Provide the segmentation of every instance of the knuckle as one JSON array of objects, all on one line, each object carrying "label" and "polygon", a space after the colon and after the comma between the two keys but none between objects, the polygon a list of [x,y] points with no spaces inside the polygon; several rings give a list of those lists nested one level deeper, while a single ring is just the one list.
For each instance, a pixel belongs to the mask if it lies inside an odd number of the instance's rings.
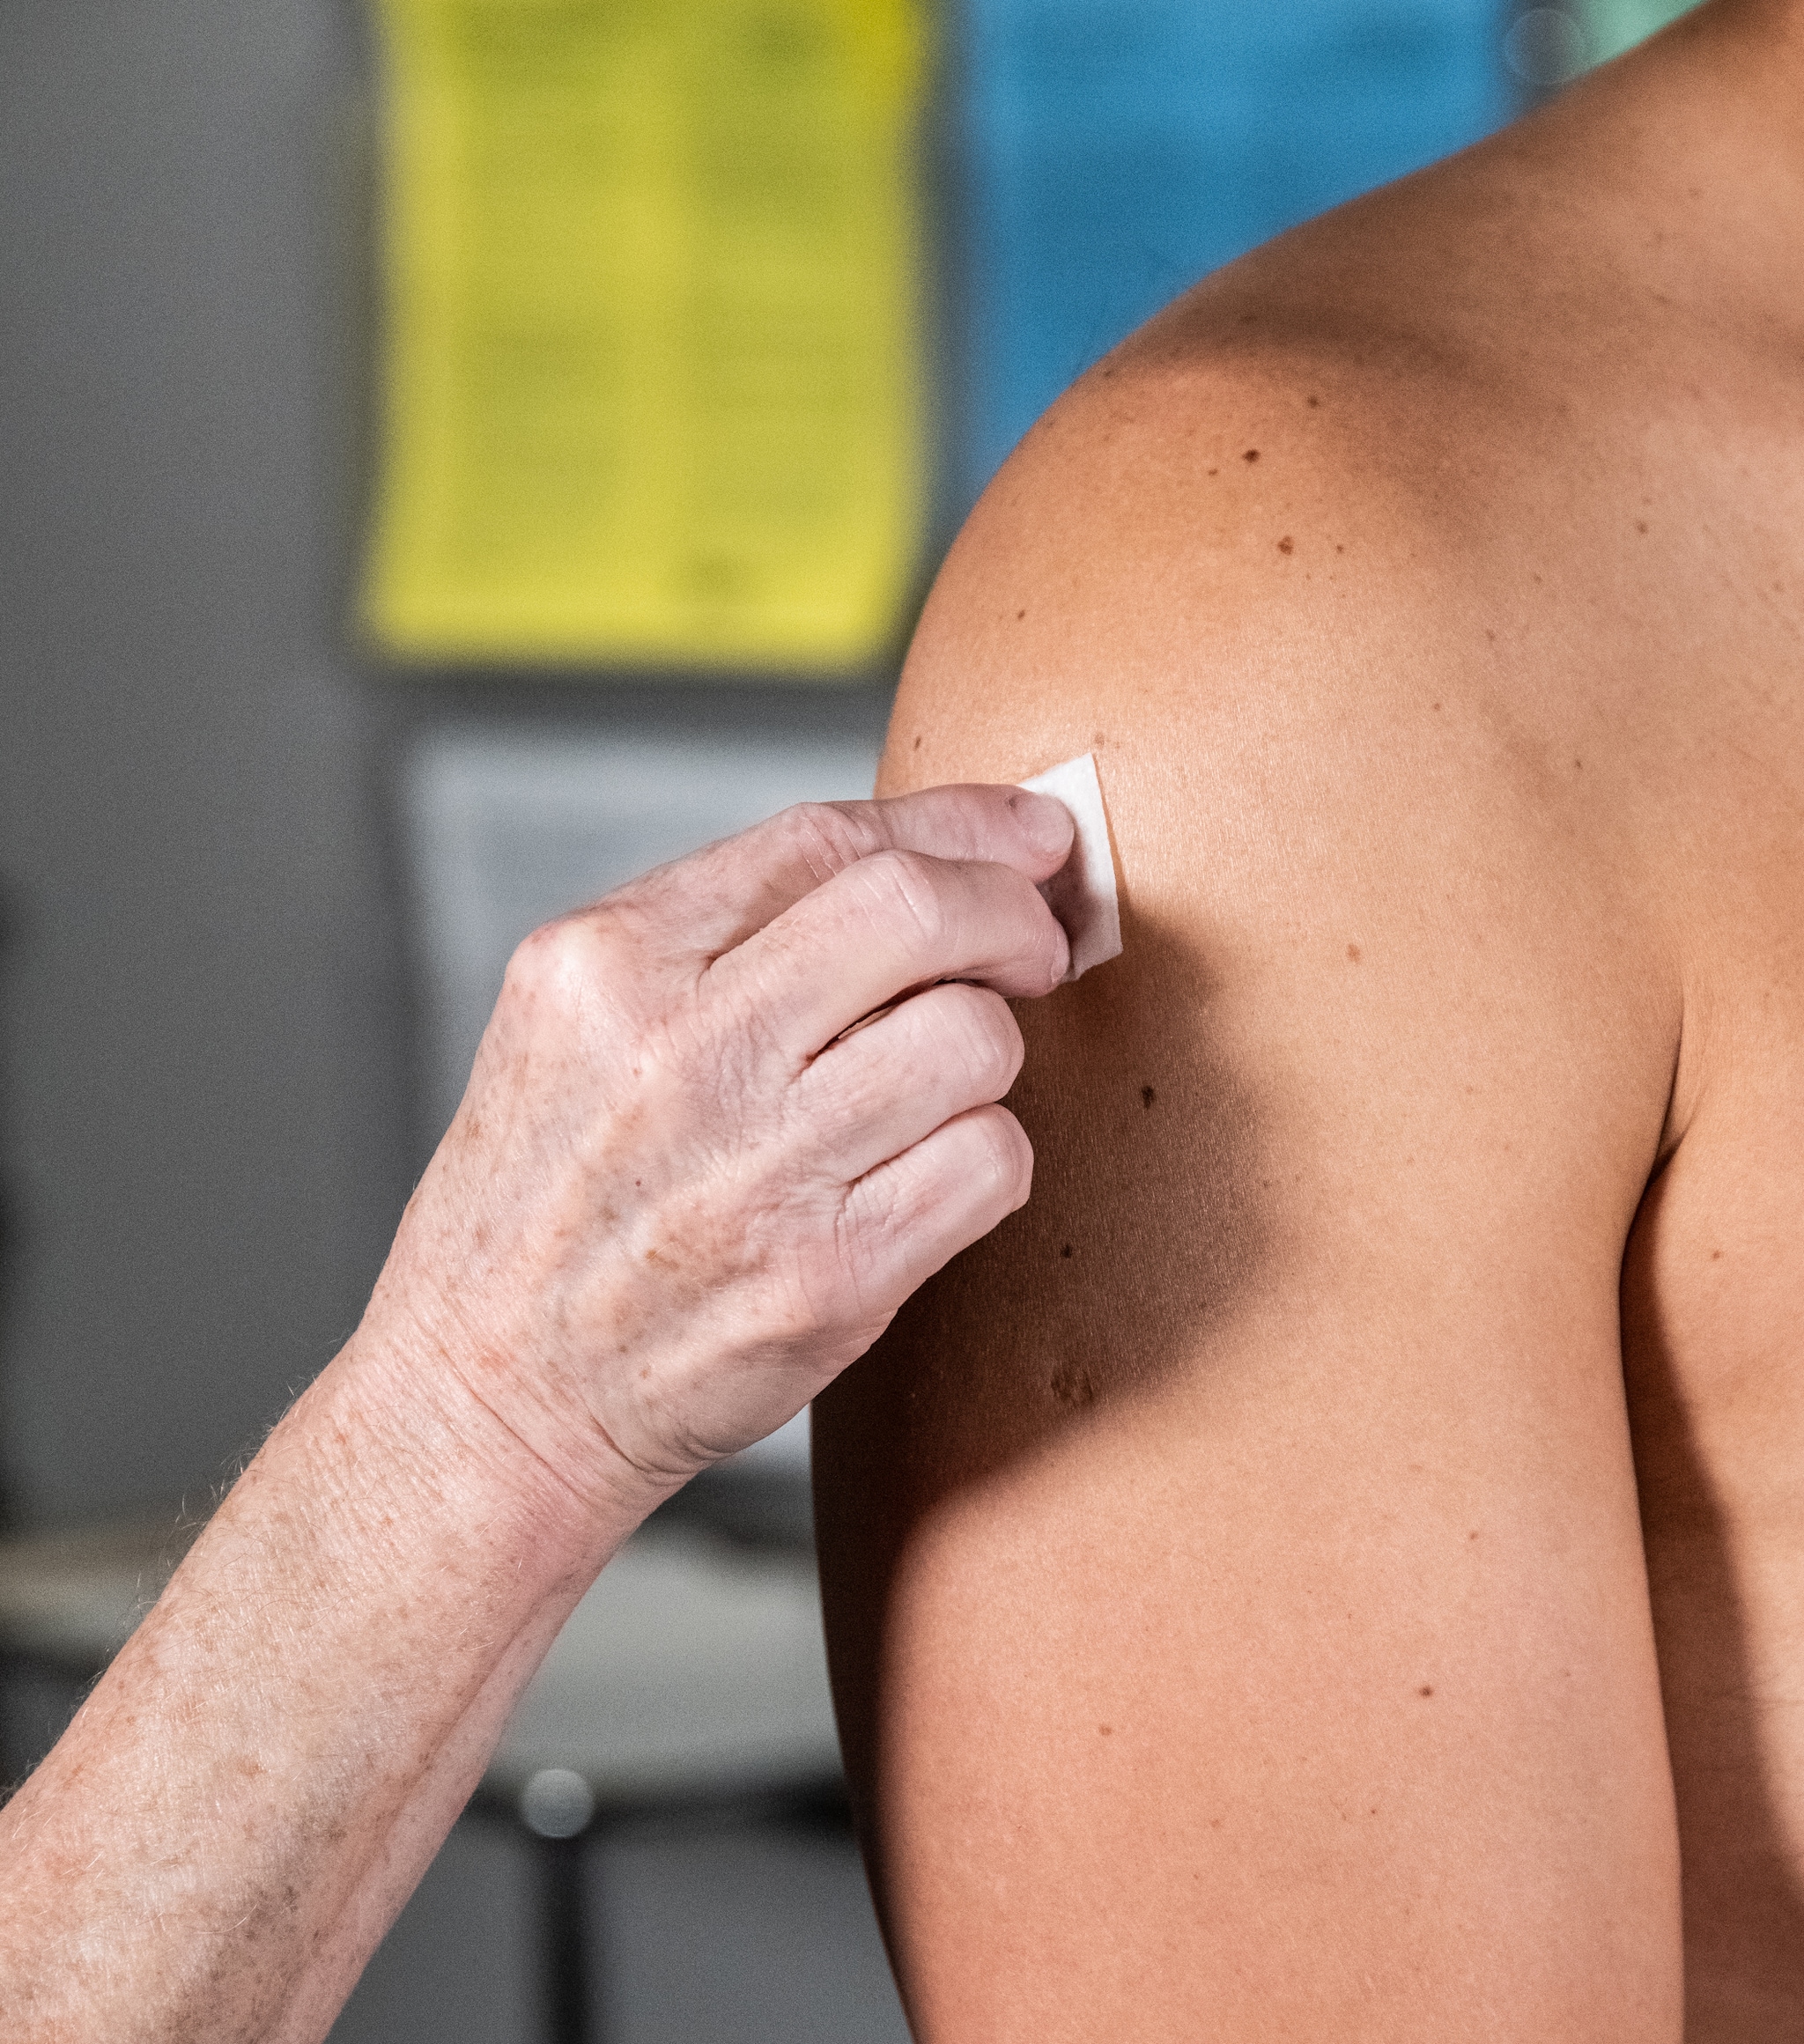
[{"label": "knuckle", "polygon": [[883,841],[865,804],[811,802],[796,804],[779,815],[778,830],[787,849],[804,862],[818,879],[825,880],[879,850]]},{"label": "knuckle", "polygon": [[504,978],[504,990],[516,999],[536,1005],[547,1000],[562,1005],[594,969],[593,939],[583,919],[569,916],[537,927],[521,942],[510,958]]},{"label": "knuckle", "polygon": [[622,951],[632,941],[618,918],[605,906],[558,919],[533,930],[516,948],[505,971],[501,1000],[504,1006],[516,1012],[544,1010],[554,1015],[572,1017],[591,1007],[599,991],[619,981]]},{"label": "knuckle", "polygon": [[860,867],[875,914],[908,943],[911,949],[929,951],[936,948],[947,931],[951,914],[944,892],[943,870],[937,862],[910,851],[890,850],[866,859]]},{"label": "knuckle", "polygon": [[1032,1153],[1026,1133],[1014,1116],[1000,1107],[990,1107],[972,1117],[975,1168],[983,1174],[996,1194],[1014,1201],[1024,1196],[1031,1174]]},{"label": "knuckle", "polygon": [[980,1097],[994,1098],[1007,1091],[1018,1072],[1024,1053],[1020,1030],[1002,998],[991,991],[967,985],[944,988],[945,1031],[972,1090]]}]

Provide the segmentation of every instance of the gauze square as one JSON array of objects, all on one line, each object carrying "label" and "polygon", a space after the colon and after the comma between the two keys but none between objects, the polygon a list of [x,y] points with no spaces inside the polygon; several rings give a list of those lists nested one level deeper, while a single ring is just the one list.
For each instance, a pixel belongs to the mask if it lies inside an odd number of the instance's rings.
[{"label": "gauze square", "polygon": [[1017,785],[1027,790],[1053,796],[1065,805],[1076,827],[1073,848],[1065,866],[1039,889],[1068,934],[1071,960],[1062,985],[1076,980],[1086,970],[1120,955],[1122,951],[1117,881],[1098,776],[1093,755],[1086,754],[1057,765]]}]

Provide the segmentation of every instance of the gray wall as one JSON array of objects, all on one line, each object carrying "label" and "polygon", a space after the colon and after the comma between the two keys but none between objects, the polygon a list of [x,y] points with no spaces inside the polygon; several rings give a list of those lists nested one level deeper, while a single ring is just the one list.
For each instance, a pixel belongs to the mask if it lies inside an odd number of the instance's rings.
[{"label": "gray wall", "polygon": [[894,668],[855,689],[390,677],[363,670],[343,628],[354,558],[371,323],[369,100],[363,0],[0,0],[0,1172],[10,1226],[0,1275],[0,1509],[30,1524],[206,1498],[353,1326],[432,1135],[414,1102],[408,919],[392,824],[399,759],[424,727],[877,735]]},{"label": "gray wall", "polygon": [[343,565],[346,252],[354,247],[354,17],[320,0],[9,0],[0,10],[0,874],[8,934],[0,963],[0,1154],[10,1212],[0,1406],[6,1503],[29,1522],[152,1503],[212,1485],[352,1326],[406,1186],[401,989],[378,823],[381,697],[359,688],[336,642]]}]

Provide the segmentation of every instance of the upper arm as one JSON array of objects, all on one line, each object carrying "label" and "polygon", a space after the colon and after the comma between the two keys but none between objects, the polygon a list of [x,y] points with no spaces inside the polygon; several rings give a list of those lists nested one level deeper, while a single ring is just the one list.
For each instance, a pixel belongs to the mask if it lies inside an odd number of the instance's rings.
[{"label": "upper arm", "polygon": [[1661,1126],[1673,1016],[1638,959],[1633,887],[1616,842],[1567,793],[1564,711],[1492,657],[1484,593],[1418,515],[1319,440],[1305,385],[1230,380],[1202,405],[1151,378],[1068,400],[1015,459],[955,550],[921,624],[893,720],[886,783],[1017,778],[1084,749],[1097,754],[1123,888],[1124,956],[1021,1014],[1028,1061],[1011,1101],[1037,1152],[1033,1199],[910,1302],[887,1339],[816,1406],[819,1530],[837,1694],[891,1948],[925,2044],[1122,2034],[1152,2037],[1655,2037],[1677,2031],[1675,1851],[1616,1340],[1621,1246]]}]

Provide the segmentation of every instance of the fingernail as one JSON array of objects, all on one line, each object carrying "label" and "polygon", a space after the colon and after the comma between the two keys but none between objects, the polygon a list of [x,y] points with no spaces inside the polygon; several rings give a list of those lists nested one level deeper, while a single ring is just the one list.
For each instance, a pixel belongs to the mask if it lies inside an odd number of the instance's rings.
[{"label": "fingernail", "polygon": [[1065,853],[1069,848],[1076,827],[1069,811],[1054,797],[1021,789],[1012,796],[1010,805],[1024,838],[1033,852],[1046,858]]}]

